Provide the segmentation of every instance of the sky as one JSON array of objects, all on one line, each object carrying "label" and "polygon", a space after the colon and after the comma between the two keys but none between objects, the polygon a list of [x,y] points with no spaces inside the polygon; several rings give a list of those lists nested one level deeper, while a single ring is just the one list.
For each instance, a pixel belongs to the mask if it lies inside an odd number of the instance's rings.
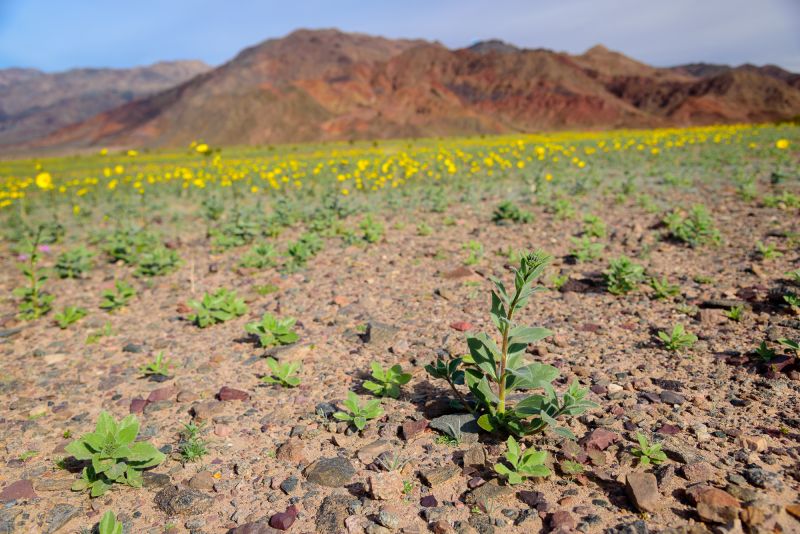
[{"label": "sky", "polygon": [[0,67],[30,67],[48,71],[59,71],[77,67],[127,67],[150,64],[162,60],[199,59],[216,66],[234,57],[238,51],[266,39],[282,36],[298,28],[335,28],[377,35],[437,40],[452,48],[467,46],[479,40],[496,38],[527,48],[546,48],[578,54],[598,43],[652,65],[669,66],[691,62],[775,64],[800,73],[800,0],[401,0],[226,0],[140,0],[133,2],[114,0],[0,0]]}]

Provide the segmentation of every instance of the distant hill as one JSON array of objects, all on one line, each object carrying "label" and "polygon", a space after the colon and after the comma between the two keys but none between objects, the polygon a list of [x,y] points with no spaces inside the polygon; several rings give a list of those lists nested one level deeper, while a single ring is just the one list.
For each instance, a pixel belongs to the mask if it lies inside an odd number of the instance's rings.
[{"label": "distant hill", "polygon": [[217,145],[536,131],[548,129],[579,128],[647,127],[780,120],[800,114],[799,76],[775,67],[688,65],[672,68],[655,68],[598,45],[578,56],[541,49],[521,49],[498,40],[482,42],[465,49],[451,50],[439,44],[418,40],[395,40],[331,30],[298,30],[282,38],[268,40],[245,50],[224,65],[198,75],[178,85],[103,112],[87,120],[63,128],[33,142],[18,143],[14,150],[71,150],[95,147],[181,147],[198,138]]},{"label": "distant hill", "polygon": [[207,65],[199,61],[161,62],[152,66],[127,69],[77,69],[56,73],[46,73],[33,69],[20,69],[16,68],[0,70],[0,145],[30,140],[44,136],[64,126],[81,121],[130,101],[174,86],[210,69]]}]

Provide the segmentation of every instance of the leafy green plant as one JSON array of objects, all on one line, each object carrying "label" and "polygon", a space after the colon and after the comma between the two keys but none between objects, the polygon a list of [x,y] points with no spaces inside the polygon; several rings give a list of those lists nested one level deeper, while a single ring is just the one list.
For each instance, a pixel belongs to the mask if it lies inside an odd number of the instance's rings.
[{"label": "leafy green plant", "polygon": [[353,392],[349,390],[347,399],[342,402],[347,411],[339,411],[334,413],[333,416],[337,420],[349,422],[360,431],[366,427],[367,421],[381,416],[384,412],[380,405],[380,399],[371,400],[362,405],[359,403],[357,395]]},{"label": "leafy green plant", "polygon": [[194,314],[189,315],[188,319],[201,328],[204,328],[219,323],[225,322],[236,317],[244,315],[248,309],[243,299],[239,298],[234,291],[230,291],[224,288],[221,288],[210,294],[206,293],[200,301],[194,300],[189,301],[189,306],[195,310]]},{"label": "leafy green plant", "polygon": [[571,478],[576,476],[581,475],[586,471],[584,465],[579,462],[572,460],[565,459],[559,462],[558,466],[560,471],[566,476]]},{"label": "leafy green plant", "polygon": [[321,251],[323,244],[318,235],[312,233],[302,234],[297,241],[290,244],[287,250],[290,259],[287,268],[290,270],[295,270],[304,267],[311,258]]},{"label": "leafy green plant", "polygon": [[625,255],[610,261],[609,269],[604,272],[605,281],[609,292],[615,295],[621,295],[635,290],[640,283],[644,280],[644,268],[640,265],[635,263]]},{"label": "leafy green plant", "polygon": [[675,306],[677,312],[690,316],[695,316],[699,312],[699,308],[697,306],[684,303],[680,303]]},{"label": "leafy green plant", "polygon": [[672,298],[680,294],[680,286],[671,284],[665,276],[660,279],[651,276],[649,283],[653,291],[653,296],[657,299],[665,299]]},{"label": "leafy green plant", "polygon": [[417,235],[423,237],[431,235],[433,233],[433,229],[425,222],[421,222],[417,227],[416,231]]},{"label": "leafy green plant", "polygon": [[697,336],[691,333],[687,332],[682,324],[679,323],[674,325],[673,330],[669,333],[662,331],[657,332],[658,337],[663,343],[666,349],[673,351],[680,351],[691,348],[697,340]]},{"label": "leafy green plant", "polygon": [[363,387],[379,397],[385,397],[398,398],[400,394],[400,390],[401,386],[407,384],[413,375],[407,373],[403,373],[401,366],[397,364],[385,370],[382,367],[379,362],[373,361],[371,364],[373,381],[369,380],[364,382]]},{"label": "leafy green plant", "polygon": [[570,255],[575,258],[575,260],[582,263],[594,260],[600,257],[604,248],[604,243],[594,242],[588,235],[584,235],[579,238],[571,237],[572,247],[569,252]]},{"label": "leafy green plant", "polygon": [[139,431],[139,423],[135,415],[130,415],[117,423],[109,413],[104,411],[99,415],[94,432],[86,434],[66,446],[65,450],[78,460],[91,461],[90,465],[84,467],[81,477],[71,488],[75,491],[89,490],[92,497],[102,496],[115,482],[137,488],[142,486],[142,470],[159,465],[166,457],[149,442],[135,441]]},{"label": "leafy green plant", "polygon": [[165,360],[163,350],[157,354],[155,359],[151,362],[139,368],[140,373],[145,376],[153,376],[157,375],[164,376],[169,376],[169,367],[173,363],[168,360]]},{"label": "leafy green plant", "polygon": [[776,208],[784,210],[790,210],[800,208],[800,197],[788,191],[783,191],[780,195],[766,196],[763,198],[763,202],[766,207]]},{"label": "leafy green plant", "polygon": [[264,269],[275,266],[276,264],[276,256],[277,254],[274,246],[268,243],[262,243],[254,245],[239,261],[239,266],[247,268]]},{"label": "leafy green plant", "polygon": [[687,214],[680,210],[676,210],[666,216],[663,222],[666,226],[671,237],[688,244],[692,247],[697,247],[708,244],[716,244],[720,243],[721,239],[720,233],[715,227],[712,217],[705,206],[699,204],[693,206]]},{"label": "leafy green plant", "polygon": [[783,295],[783,299],[786,303],[792,310],[796,312],[800,310],[800,296],[796,295],[797,294],[791,292],[787,292],[787,294]]},{"label": "leafy green plant", "polygon": [[92,268],[92,261],[94,254],[83,246],[81,246],[59,254],[57,259],[54,268],[60,278],[79,278]]},{"label": "leafy green plant", "polygon": [[151,250],[143,253],[139,256],[137,268],[135,272],[136,275],[146,277],[163,276],[177,269],[181,262],[180,258],[177,251],[169,249],[163,246],[158,246]]},{"label": "leafy green plant", "polygon": [[600,217],[592,214],[587,214],[583,220],[584,225],[582,231],[585,236],[592,237],[600,239],[605,237],[607,233],[606,225]]},{"label": "leafy green plant", "polygon": [[117,520],[113,510],[108,510],[102,517],[98,525],[98,534],[123,534],[123,523]]},{"label": "leafy green plant", "polygon": [[[539,327],[527,327],[516,324],[513,319],[515,314],[523,309],[532,295],[546,289],[533,283],[540,277],[551,258],[540,251],[522,256],[518,269],[514,269],[514,291],[510,294],[500,280],[492,279],[496,289],[492,291],[491,318],[500,335],[500,346],[485,333],[467,336],[468,355],[445,361],[440,358],[425,368],[432,377],[446,380],[455,394],[469,411],[478,416],[478,425],[487,431],[502,429],[517,435],[541,432],[550,427],[560,435],[575,438],[568,428],[559,426],[557,418],[563,415],[575,416],[596,405],[586,399],[587,390],[573,382],[560,400],[552,384],[559,375],[558,368],[540,363],[527,363],[522,359],[528,346],[552,334],[549,330]],[[512,406],[507,403],[507,394],[516,390],[542,390],[542,394],[531,395]],[[473,407],[455,386],[465,383],[478,404]]]},{"label": "leafy green plant", "polygon": [[667,458],[666,454],[662,451],[662,445],[659,443],[653,443],[651,444],[646,436],[640,432],[637,432],[638,447],[633,447],[632,450],[633,455],[638,458],[640,465],[646,466],[652,463],[652,464],[657,465],[664,462]]},{"label": "leafy green plant", "polygon": [[128,264],[136,264],[140,255],[147,250],[151,250],[159,245],[157,236],[149,232],[132,228],[118,229],[107,236],[102,248],[112,261],[121,261]]},{"label": "leafy green plant", "polygon": [[278,384],[282,386],[291,388],[299,385],[301,381],[297,374],[301,367],[301,362],[280,362],[269,356],[266,361],[270,369],[270,374],[264,376],[261,380],[266,383],[273,384]]},{"label": "leafy green plant", "polygon": [[782,338],[778,340],[781,345],[785,347],[789,350],[795,352],[796,355],[800,355],[800,340],[791,340],[787,338]]},{"label": "leafy green plant", "polygon": [[483,245],[478,241],[472,240],[462,246],[462,250],[463,249],[469,252],[469,256],[464,262],[465,265],[476,265],[482,258],[484,254],[484,250]]},{"label": "leafy green plant", "polygon": [[87,315],[87,310],[74,306],[67,306],[59,313],[55,314],[55,320],[59,328],[63,329],[67,328]]},{"label": "leafy green plant", "polygon": [[505,221],[509,221],[515,223],[530,223],[533,219],[533,214],[522,210],[512,202],[508,200],[506,200],[497,205],[493,213],[492,220],[496,223],[500,223]]},{"label": "leafy green plant", "polygon": [[783,252],[778,251],[775,244],[766,244],[761,241],[757,241],[756,244],[757,256],[763,261],[768,261],[774,259],[783,255]]},{"label": "leafy green plant", "polygon": [[85,343],[88,345],[94,344],[104,337],[108,337],[113,334],[112,327],[111,323],[107,321],[104,324],[103,328],[94,332],[90,333],[87,337]]},{"label": "leafy green plant", "polygon": [[186,423],[180,433],[180,441],[178,445],[178,450],[184,463],[187,462],[194,462],[199,460],[208,453],[208,444],[200,435],[203,430],[203,424],[198,425],[193,422]]},{"label": "leafy green plant", "polygon": [[765,363],[768,363],[776,357],[776,352],[767,346],[765,341],[762,341],[758,347],[754,351],[759,360]]},{"label": "leafy green plant", "polygon": [[553,472],[544,464],[547,457],[547,451],[538,451],[532,448],[528,449],[523,452],[513,436],[509,436],[506,443],[507,450],[504,456],[505,460],[508,465],[501,463],[495,464],[494,469],[498,474],[506,478],[507,482],[511,485],[515,485],[523,482],[525,478],[542,477],[550,476]]},{"label": "leafy green plant", "polygon": [[384,229],[383,225],[373,219],[370,213],[363,219],[359,225],[360,228],[363,232],[363,240],[370,244],[375,243],[381,240],[384,234]]},{"label": "leafy green plant", "polygon": [[786,274],[790,281],[796,285],[800,286],[800,268],[799,268],[792,271],[786,273]]},{"label": "leafy green plant", "polygon": [[557,275],[553,274],[550,278],[550,282],[554,290],[559,291],[569,279],[569,274]]},{"label": "leafy green plant", "polygon": [[739,304],[730,308],[722,313],[729,319],[736,322],[740,322],[744,318],[744,314],[745,310],[744,305]]},{"label": "leafy green plant", "polygon": [[52,310],[52,303],[54,296],[43,291],[43,286],[48,277],[39,270],[38,266],[41,259],[43,226],[39,226],[33,237],[28,237],[20,257],[25,263],[20,265],[20,269],[28,282],[27,286],[14,289],[13,294],[21,299],[18,308],[20,318],[24,320],[35,320]]},{"label": "leafy green plant", "polygon": [[278,318],[269,313],[265,313],[260,321],[249,323],[245,326],[245,330],[249,333],[258,336],[260,345],[265,348],[289,344],[293,343],[298,340],[299,336],[292,330],[297,320],[292,317],[282,318]]},{"label": "leafy green plant", "polygon": [[137,294],[135,288],[123,280],[119,280],[115,282],[115,289],[103,291],[101,295],[102,299],[100,306],[101,309],[111,312],[118,310],[128,305],[129,301]]}]

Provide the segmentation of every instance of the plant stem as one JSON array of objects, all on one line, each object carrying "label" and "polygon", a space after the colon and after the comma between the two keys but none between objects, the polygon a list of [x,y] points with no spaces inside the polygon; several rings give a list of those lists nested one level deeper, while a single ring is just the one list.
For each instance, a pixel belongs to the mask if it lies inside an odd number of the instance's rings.
[{"label": "plant stem", "polygon": [[509,306],[508,312],[506,317],[507,321],[504,325],[502,332],[502,340],[500,366],[498,374],[499,379],[498,388],[498,398],[497,413],[501,415],[505,413],[505,402],[506,388],[505,384],[506,378],[506,371],[509,334],[512,317],[520,295],[520,290],[518,290]]}]

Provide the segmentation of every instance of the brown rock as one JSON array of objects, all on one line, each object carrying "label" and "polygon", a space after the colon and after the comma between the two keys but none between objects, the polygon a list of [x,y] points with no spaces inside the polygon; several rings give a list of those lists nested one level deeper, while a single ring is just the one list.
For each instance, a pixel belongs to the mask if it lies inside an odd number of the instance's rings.
[{"label": "brown rock", "polygon": [[738,500],[728,493],[720,489],[706,486],[698,491],[694,492],[694,497],[698,514],[702,521],[727,524],[738,518],[740,507]]},{"label": "brown rock", "polygon": [[274,528],[280,530],[286,530],[290,528],[295,521],[298,515],[298,511],[295,505],[290,505],[285,512],[282,512],[275,514],[270,518],[269,525]]},{"label": "brown rock", "polygon": [[276,455],[276,459],[289,463],[305,463],[307,459],[305,446],[300,438],[292,438],[282,444],[278,449]]},{"label": "brown rock", "polygon": [[129,412],[132,414],[139,414],[143,413],[145,407],[148,401],[140,398],[136,398],[131,400],[129,408]]},{"label": "brown rock", "polygon": [[189,483],[189,487],[194,489],[207,491],[212,490],[215,482],[215,480],[212,473],[208,471],[201,471],[196,474],[190,479]]},{"label": "brown rock", "polygon": [[638,472],[627,474],[626,481],[626,492],[632,503],[642,512],[654,512],[659,506],[661,502],[661,495],[658,490],[656,477],[652,473]]},{"label": "brown rock", "polygon": [[569,531],[574,530],[576,525],[575,520],[569,512],[565,510],[558,510],[550,514],[549,521],[550,528],[554,531]]},{"label": "brown rock", "polygon": [[604,450],[609,446],[620,439],[618,434],[603,428],[598,428],[593,430],[582,438],[581,443],[586,449]]},{"label": "brown rock", "polygon": [[34,492],[33,483],[29,480],[23,479],[12,483],[3,488],[0,492],[0,502],[5,503],[20,500],[24,500],[37,498],[37,494]]},{"label": "brown rock", "polygon": [[451,271],[442,274],[442,278],[450,280],[458,280],[477,277],[477,274],[472,270],[464,266],[460,266]]},{"label": "brown rock", "polygon": [[428,426],[428,422],[423,419],[419,420],[412,420],[404,422],[401,426],[401,436],[405,441],[409,441],[421,435]]},{"label": "brown rock", "polygon": [[166,400],[170,400],[176,397],[177,393],[177,389],[173,386],[167,386],[169,387],[159,388],[151,391],[147,398],[147,402],[157,402]]},{"label": "brown rock", "polygon": [[397,471],[391,471],[372,474],[368,477],[368,485],[369,491],[373,499],[380,500],[386,500],[399,499],[402,495],[404,487],[402,478]]},{"label": "brown rock", "polygon": [[706,462],[702,461],[684,465],[681,470],[683,477],[691,483],[704,482],[712,478],[713,476],[713,468]]},{"label": "brown rock", "polygon": [[215,400],[213,401],[208,401],[197,404],[193,406],[192,411],[194,418],[199,421],[209,421],[215,416],[221,413],[223,408],[222,403]]},{"label": "brown rock", "polygon": [[745,449],[754,452],[762,452],[766,450],[768,446],[768,442],[764,436],[756,436],[742,435],[737,439],[737,443]]},{"label": "brown rock", "polygon": [[385,440],[379,439],[363,447],[357,452],[357,456],[360,461],[366,465],[372,463],[381,453],[388,451],[392,448],[389,442]]},{"label": "brown rock", "polygon": [[430,487],[434,487],[447,482],[459,474],[460,469],[454,466],[445,466],[443,467],[429,469],[421,472],[420,475],[423,481]]},{"label": "brown rock", "polygon": [[463,462],[464,467],[481,467],[487,462],[487,457],[484,445],[476,444],[466,451],[464,455]]},{"label": "brown rock", "polygon": [[249,399],[249,394],[245,391],[228,387],[229,386],[223,386],[218,393],[218,397],[220,401],[243,401]]}]

